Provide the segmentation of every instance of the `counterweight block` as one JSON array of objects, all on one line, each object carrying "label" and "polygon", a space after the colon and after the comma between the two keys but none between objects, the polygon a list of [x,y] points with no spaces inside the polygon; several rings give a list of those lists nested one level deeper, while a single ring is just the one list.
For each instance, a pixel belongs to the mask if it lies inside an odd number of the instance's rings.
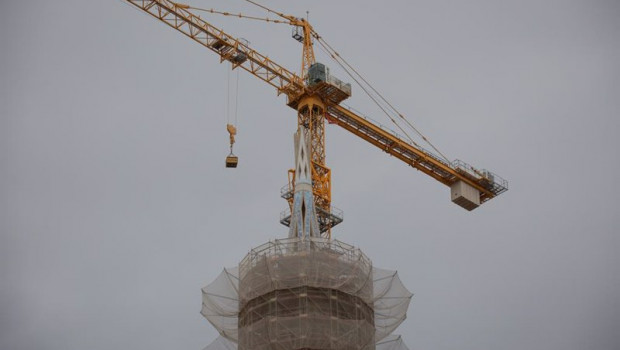
[{"label": "counterweight block", "polygon": [[458,181],[451,186],[451,198],[454,203],[460,206],[469,211],[477,208],[480,204],[480,191],[468,184],[462,181]]}]

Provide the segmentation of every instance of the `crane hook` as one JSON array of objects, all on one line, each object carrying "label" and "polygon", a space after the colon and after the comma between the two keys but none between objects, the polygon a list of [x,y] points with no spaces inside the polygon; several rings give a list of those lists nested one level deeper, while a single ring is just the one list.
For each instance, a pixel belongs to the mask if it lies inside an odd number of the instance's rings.
[{"label": "crane hook", "polygon": [[230,140],[230,153],[226,158],[226,167],[229,168],[236,168],[238,163],[238,157],[233,154],[233,145],[235,142],[235,136],[237,132],[237,130],[235,126],[231,124],[227,124],[227,130],[229,134]]}]

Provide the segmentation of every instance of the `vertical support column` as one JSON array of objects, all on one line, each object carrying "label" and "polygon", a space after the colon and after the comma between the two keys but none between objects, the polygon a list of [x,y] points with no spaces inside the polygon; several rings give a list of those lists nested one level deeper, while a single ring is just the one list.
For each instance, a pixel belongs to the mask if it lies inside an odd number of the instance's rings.
[{"label": "vertical support column", "polygon": [[[298,123],[301,129],[306,133],[305,135],[310,141],[310,149],[312,165],[312,184],[316,211],[330,212],[331,198],[331,170],[325,164],[325,105],[322,100],[315,96],[305,96],[300,99],[298,106]],[[331,239],[331,229],[328,229],[323,235]],[[319,213],[319,221],[321,216]]]},{"label": "vertical support column", "polygon": [[313,49],[312,34],[312,28],[306,20],[302,19],[301,20],[304,36],[303,41],[303,51],[301,73],[302,79],[307,78],[308,71],[311,65],[315,63],[315,58]]}]

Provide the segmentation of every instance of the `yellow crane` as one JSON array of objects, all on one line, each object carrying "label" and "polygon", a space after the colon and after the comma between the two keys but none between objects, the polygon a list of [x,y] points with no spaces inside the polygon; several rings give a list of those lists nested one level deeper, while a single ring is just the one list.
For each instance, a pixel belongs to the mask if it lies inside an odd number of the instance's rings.
[{"label": "yellow crane", "polygon": [[[340,103],[351,96],[351,85],[344,83],[329,73],[329,67],[315,61],[313,45],[315,40],[344,68],[354,69],[316,33],[308,20],[274,11],[251,0],[246,1],[262,8],[281,19],[274,19],[255,17],[218,11],[201,9],[167,0],[125,0],[133,5],[187,36],[217,54],[222,61],[230,62],[232,69],[241,68],[275,88],[278,95],[283,94],[287,97],[287,105],[296,110],[299,127],[310,141],[312,168],[312,182],[315,204],[322,234],[330,238],[332,227],[342,221],[338,211],[331,206],[331,170],[325,165],[325,125],[326,121],[337,125],[451,188],[451,200],[467,210],[471,210],[509,189],[507,181],[487,170],[480,170],[460,160],[451,161],[421,147],[410,138],[406,139],[384,128]],[[252,49],[245,40],[236,38],[207,22],[196,14],[197,10],[225,15],[279,23],[287,23],[293,26],[293,37],[303,44],[301,71],[299,75],[283,67],[266,56]],[[295,170],[289,170],[289,185],[282,190],[282,196],[292,204],[292,198]],[[396,113],[395,118],[401,118],[417,131],[411,124],[386,101]],[[228,128],[231,138],[231,154],[235,130]],[[232,167],[237,165],[237,158],[229,158]],[[283,215],[280,222],[287,224],[287,216]],[[436,153],[441,153],[431,144]]]}]

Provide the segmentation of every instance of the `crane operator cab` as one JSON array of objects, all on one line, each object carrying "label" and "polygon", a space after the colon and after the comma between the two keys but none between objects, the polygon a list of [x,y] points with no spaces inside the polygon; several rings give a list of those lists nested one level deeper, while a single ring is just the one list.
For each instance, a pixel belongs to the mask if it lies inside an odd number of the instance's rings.
[{"label": "crane operator cab", "polygon": [[329,67],[321,63],[317,62],[309,67],[306,81],[306,85],[315,93],[334,104],[338,104],[351,96],[351,84],[342,81],[331,74],[330,73]]},{"label": "crane operator cab", "polygon": [[238,157],[233,154],[233,145],[235,141],[235,136],[237,132],[236,127],[230,124],[227,124],[227,130],[229,134],[230,138],[230,153],[226,158],[226,168],[236,168],[238,164]]}]

